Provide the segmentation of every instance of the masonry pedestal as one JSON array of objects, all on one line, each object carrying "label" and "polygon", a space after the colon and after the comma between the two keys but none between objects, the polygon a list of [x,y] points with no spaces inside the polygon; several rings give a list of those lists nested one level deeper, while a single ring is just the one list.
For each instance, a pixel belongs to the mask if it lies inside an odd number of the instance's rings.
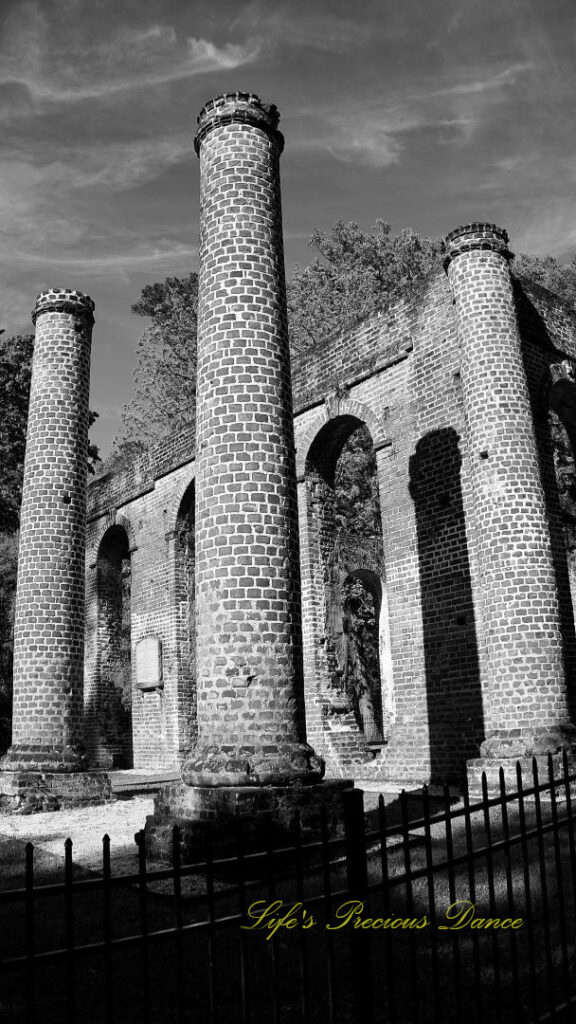
[{"label": "masonry pedestal", "polygon": [[113,799],[109,775],[105,772],[99,771],[67,772],[31,771],[21,770],[11,771],[4,769],[0,774],[0,811],[20,813],[44,812],[95,805],[105,803]]},{"label": "masonry pedestal", "polygon": [[[469,796],[473,799],[479,799],[483,796],[482,777],[485,773],[487,790],[490,796],[499,795],[501,790],[500,774],[502,769],[506,793],[518,792],[518,766],[519,764],[523,790],[533,788],[536,780],[540,786],[550,782],[550,757],[552,766],[552,778],[558,785],[555,791],[556,799],[565,799],[564,770],[564,760],[562,752],[550,755],[544,755],[514,759],[494,758],[482,758],[470,759],[467,763],[467,780]],[[573,750],[568,751],[568,767],[570,775],[574,774],[576,761]],[[551,799],[547,790],[539,794],[543,803]],[[572,800],[576,795],[576,788],[572,782],[570,789]]]},{"label": "masonry pedestal", "polygon": [[160,860],[171,860],[173,845],[173,827],[177,825],[181,833],[181,853],[188,860],[201,859],[205,853],[208,828],[215,839],[219,856],[236,853],[239,825],[246,849],[267,849],[270,844],[277,847],[294,842],[296,817],[300,822],[301,834],[304,842],[320,839],[324,811],[329,834],[339,834],[343,820],[343,794],[353,789],[352,781],[334,780],[311,785],[295,784],[291,786],[244,786],[190,787],[184,784],[163,787],[157,794],[154,813],[146,822],[146,850],[149,857]]}]

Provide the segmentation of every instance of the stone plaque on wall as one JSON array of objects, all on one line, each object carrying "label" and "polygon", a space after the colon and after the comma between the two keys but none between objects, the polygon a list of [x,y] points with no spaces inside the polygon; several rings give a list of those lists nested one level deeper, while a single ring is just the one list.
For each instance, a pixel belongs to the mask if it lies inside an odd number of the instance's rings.
[{"label": "stone plaque on wall", "polygon": [[136,686],[142,690],[149,690],[158,688],[163,686],[162,677],[162,667],[161,642],[159,638],[151,635],[143,638],[137,642],[135,649],[136,657]]}]

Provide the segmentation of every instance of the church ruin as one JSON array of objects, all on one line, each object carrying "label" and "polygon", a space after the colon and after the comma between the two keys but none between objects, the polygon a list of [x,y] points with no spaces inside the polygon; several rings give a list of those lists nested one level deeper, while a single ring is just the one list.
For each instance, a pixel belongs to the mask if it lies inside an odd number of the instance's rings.
[{"label": "church ruin", "polygon": [[[93,781],[74,784],[77,799],[106,794],[110,771],[130,768],[179,774],[192,786],[286,785],[295,776],[318,778],[321,758],[331,779],[368,778],[393,786],[496,776],[501,765],[575,747],[574,621],[576,508],[565,480],[573,478],[576,435],[576,315],[546,289],[521,287],[511,276],[507,232],[489,223],[469,223],[446,236],[444,265],[407,298],[293,360],[290,398],[278,166],[282,143],[275,112],[251,94],[234,93],[210,102],[201,112],[196,140],[202,167],[198,404],[196,422],[157,444],[131,465],[95,478],[87,488],[85,599],[82,590],[84,484],[80,463],[86,449],[89,343],[94,304],[79,292],[43,292],[35,309],[37,337],[26,468],[19,577],[13,746],[2,762],[0,792],[11,797],[25,789],[30,771],[58,779],[54,799],[65,800],[63,776]],[[368,452],[377,525],[368,531],[339,513],[336,495],[342,455],[360,434]],[[85,676],[77,663],[84,629]],[[72,368],[70,380],[59,372],[63,361]]]}]

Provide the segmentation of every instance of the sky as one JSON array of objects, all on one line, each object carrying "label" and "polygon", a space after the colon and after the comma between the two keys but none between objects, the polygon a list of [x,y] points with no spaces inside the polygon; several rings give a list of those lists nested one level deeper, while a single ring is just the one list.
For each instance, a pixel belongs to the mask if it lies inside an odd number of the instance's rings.
[{"label": "sky", "polygon": [[379,218],[436,238],[471,220],[489,220],[509,229],[512,250],[556,255],[564,261],[576,250],[576,4],[566,0],[216,0],[0,0],[0,219],[4,240],[0,250],[0,325],[10,334],[32,331],[30,312],[39,291],[51,286],[81,289],[97,303],[92,362],[91,406],[100,413],[91,437],[106,456],[117,431],[122,404],[130,400],[136,345],[147,322],[130,312],[145,284],[197,270],[199,167],[193,144],[197,113],[206,100],[226,91],[253,91],[279,108],[286,145],[281,164],[287,274],[314,258],[307,242],[314,227],[329,228],[336,220],[355,221],[366,231]]}]

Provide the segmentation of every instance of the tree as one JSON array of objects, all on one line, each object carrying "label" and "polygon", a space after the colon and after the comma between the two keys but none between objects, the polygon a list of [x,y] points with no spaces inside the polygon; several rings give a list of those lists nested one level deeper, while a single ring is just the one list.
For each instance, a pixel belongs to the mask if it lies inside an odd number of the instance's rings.
[{"label": "tree", "polygon": [[[315,231],[309,243],[322,255],[304,270],[297,268],[288,290],[291,344],[294,351],[305,350],[406,291],[434,266],[441,245],[407,230],[394,237],[389,225],[379,219],[372,233],[363,233],[357,225],[339,222],[328,232]],[[182,426],[193,418],[196,374],[196,347],[198,284],[197,273],[192,273],[184,278],[171,277],[145,287],[140,300],[132,306],[132,312],[151,319],[138,344],[133,400],[123,410],[121,427],[114,445],[114,454],[123,458],[134,457],[159,438]]]},{"label": "tree", "polygon": [[10,723],[12,692],[13,645],[14,602],[16,587],[17,555],[17,536],[13,534],[0,534],[0,755],[10,744]]},{"label": "tree", "polygon": [[515,277],[521,282],[538,284],[555,293],[576,310],[576,253],[567,264],[561,264],[555,257],[518,254],[512,264],[512,271]]},{"label": "tree", "polygon": [[[356,223],[339,221],[329,230],[314,230],[309,243],[317,253],[309,267],[296,267],[287,289],[291,348],[294,353],[306,353],[330,336],[345,330],[361,318],[410,293],[427,275],[439,270],[442,242],[421,237],[409,228],[393,235],[389,224],[378,219],[369,231],[362,231]],[[181,427],[194,416],[198,287],[197,275],[193,272],[184,278],[172,277],[144,288],[141,299],[132,306],[133,313],[151,319],[138,344],[134,399],[123,411],[121,428],[114,446],[114,453],[126,459],[138,455],[156,440]],[[554,258],[519,255],[512,265],[514,274],[522,281],[534,281],[554,291],[576,308],[576,257],[565,267]]]},{"label": "tree", "polygon": [[195,407],[197,307],[198,301],[198,280],[196,272],[184,278],[169,277],[163,282],[148,285],[143,289],[141,299],[132,306],[132,311],[139,316],[151,317],[151,324],[144,331],[137,348],[137,363],[134,375],[134,396],[129,405],[124,406],[120,431],[114,443],[114,454],[123,458],[133,457],[145,450],[150,444],[193,419]]},{"label": "tree", "polygon": [[0,395],[2,410],[0,421],[0,533],[11,533],[18,529],[23,472],[28,405],[31,376],[31,365],[34,339],[32,335],[18,335],[0,339]]},{"label": "tree", "polygon": [[346,223],[339,221],[328,231],[315,230],[308,244],[320,253],[306,269],[296,267],[288,292],[288,303],[291,344],[293,352],[302,352],[313,348],[326,338],[347,329],[357,320],[405,295],[437,266],[442,243],[428,238],[422,238],[410,229],[404,229],[397,235],[391,234],[391,225],[379,218],[370,232],[363,232],[355,222]]}]

